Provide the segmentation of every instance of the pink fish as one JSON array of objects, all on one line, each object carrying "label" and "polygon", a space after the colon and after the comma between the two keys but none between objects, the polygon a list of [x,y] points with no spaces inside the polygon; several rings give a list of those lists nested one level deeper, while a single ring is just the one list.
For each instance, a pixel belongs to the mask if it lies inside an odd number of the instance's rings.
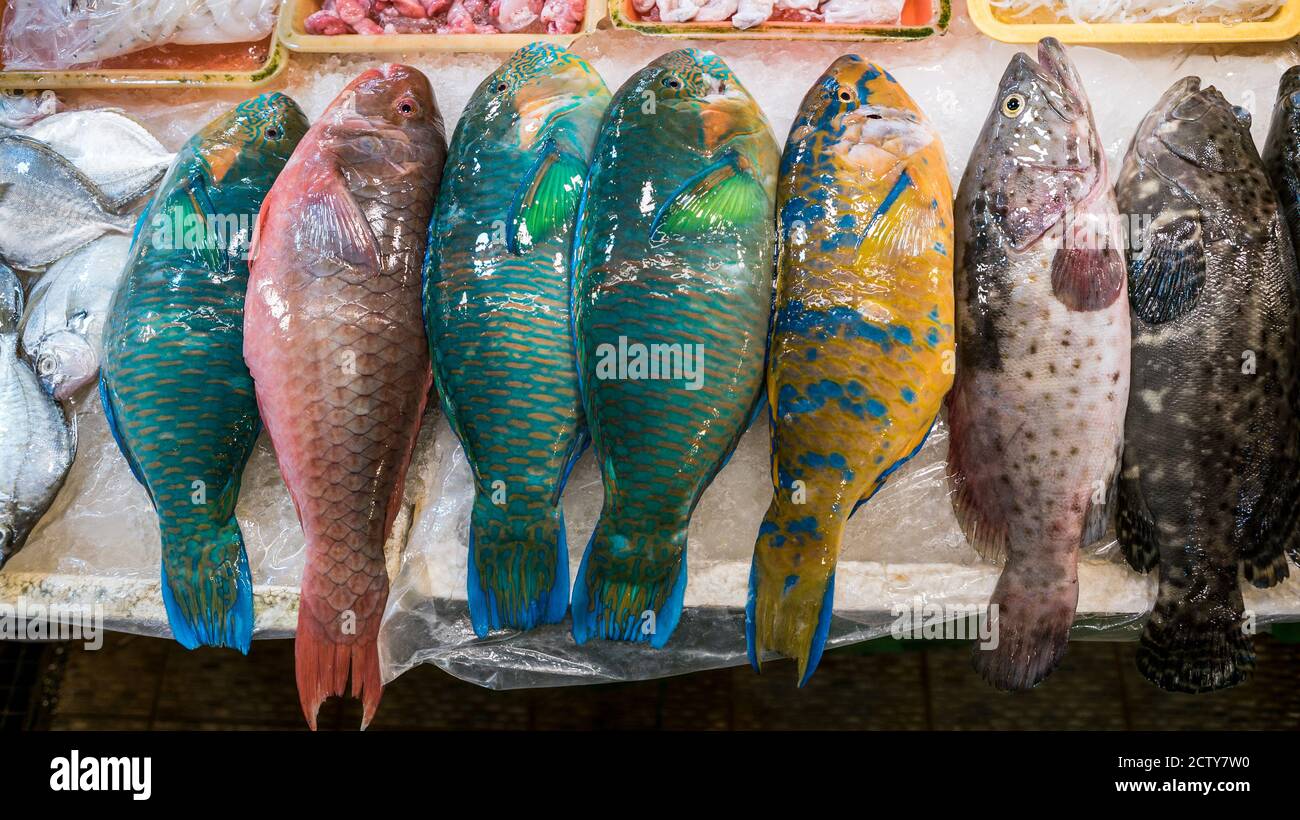
[{"label": "pink fish", "polygon": [[331,695],[343,695],[350,670],[353,696],[363,700],[363,728],[374,717],[381,694],[377,637],[389,590],[383,549],[391,530],[432,378],[421,307],[421,270],[428,226],[446,152],[444,126],[427,78],[412,67],[391,65],[365,72],[349,84],[306,135],[264,201],[257,227],[245,313],[245,358],[255,381],[258,405],[308,542],[296,643],[296,675],[303,712],[314,730],[320,704]]}]

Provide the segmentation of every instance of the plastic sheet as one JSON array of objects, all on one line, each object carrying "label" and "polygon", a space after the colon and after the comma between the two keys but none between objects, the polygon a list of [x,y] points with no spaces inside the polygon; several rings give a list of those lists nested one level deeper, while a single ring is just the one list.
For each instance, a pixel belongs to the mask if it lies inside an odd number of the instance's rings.
[{"label": "plastic sheet", "polygon": [[[431,411],[426,417],[388,553],[392,584],[380,648],[386,681],[419,663],[431,663],[474,683],[500,688],[641,679],[745,663],[741,615],[755,534],[769,495],[766,423],[760,422],[744,437],[735,456],[704,496],[693,521],[685,615],[666,650],[596,641],[576,648],[564,624],[525,634],[474,638],[466,611],[466,559],[471,490],[468,467],[446,421]],[[167,635],[157,607],[158,536],[147,499],[109,440],[93,392],[78,397],[81,448],[64,490],[25,548],[0,574],[0,601],[25,594],[104,603],[109,624],[134,632]],[[987,600],[999,571],[968,548],[953,517],[943,476],[948,434],[941,423],[921,453],[850,523],[837,577],[836,614],[829,644],[837,646],[890,634],[896,610],[932,607],[939,621]],[[887,67],[922,107],[944,140],[952,178],[959,179],[1006,62],[1019,48],[979,37],[963,16],[946,37],[904,44],[784,43],[699,43],[718,52],[757,99],[782,142],[802,96],[833,59],[854,50]],[[1262,145],[1279,76],[1300,58],[1294,45],[1220,47],[1163,45],[1119,49],[1069,48],[1092,102],[1112,175],[1141,117],[1173,81],[1197,73],[1254,114],[1254,136]],[[292,594],[302,570],[303,538],[265,437],[249,462],[238,509],[256,584],[257,635],[284,636],[295,623]],[[1130,638],[1154,598],[1155,582],[1114,561],[1112,543],[1095,546],[1080,565],[1079,637]],[[502,61],[501,55],[407,55],[405,60],[430,75],[450,132],[473,88]],[[373,57],[311,57],[296,61],[280,82],[313,118]],[[190,95],[166,103],[98,93],[65,100],[74,107],[90,101],[124,106],[174,150],[187,117],[194,128],[214,115],[212,98]],[[576,46],[614,89],[652,59],[682,43],[607,31]],[[589,454],[574,469],[564,500],[573,572],[600,509],[599,471]],[[1272,590],[1245,590],[1246,604],[1260,624],[1300,619],[1300,581],[1295,578]],[[793,666],[780,663],[767,672],[794,679]]]},{"label": "plastic sheet", "polygon": [[6,70],[64,69],[97,64],[108,59],[164,44],[203,45],[251,42],[265,38],[273,29],[279,0],[89,0],[80,3],[67,0],[8,0],[4,20],[3,54]]}]

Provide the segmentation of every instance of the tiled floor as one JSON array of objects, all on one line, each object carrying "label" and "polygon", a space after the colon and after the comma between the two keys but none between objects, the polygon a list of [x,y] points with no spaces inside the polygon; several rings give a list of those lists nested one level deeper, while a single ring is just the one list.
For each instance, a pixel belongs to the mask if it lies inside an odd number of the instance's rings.
[{"label": "tiled floor", "polygon": [[[1260,637],[1259,670],[1252,682],[1227,692],[1192,697],[1164,694],[1145,682],[1133,668],[1134,643],[1074,642],[1062,667],[1042,686],[1029,694],[1009,695],[992,691],[972,674],[967,647],[929,645],[924,649],[864,654],[855,648],[828,653],[810,687],[797,691],[789,664],[773,664],[762,677],[740,667],[650,682],[528,691],[493,692],[461,682],[432,667],[417,668],[388,686],[373,729],[1068,729],[1300,729],[1300,645]],[[0,702],[4,727],[159,729],[232,728],[304,729],[294,688],[292,643],[286,641],[258,642],[250,659],[212,649],[188,652],[167,641],[112,634],[98,652],[77,647],[0,645]],[[356,728],[360,710],[352,701],[332,701],[321,711],[321,728]]]}]

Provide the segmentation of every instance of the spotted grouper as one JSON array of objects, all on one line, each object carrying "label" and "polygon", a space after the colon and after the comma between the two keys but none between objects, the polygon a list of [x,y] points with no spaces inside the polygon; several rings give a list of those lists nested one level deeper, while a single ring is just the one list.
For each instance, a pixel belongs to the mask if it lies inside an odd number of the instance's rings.
[{"label": "spotted grouper", "polygon": [[[1171,691],[1194,692],[1225,688],[1244,680],[1255,663],[1239,582],[1239,568],[1255,586],[1271,586],[1287,576],[1286,547],[1294,547],[1300,503],[1300,467],[1296,410],[1297,315],[1296,265],[1284,218],[1250,134],[1249,115],[1229,104],[1219,91],[1190,76],[1175,83],[1141,122],[1128,152],[1116,187],[1123,211],[1141,216],[1129,264],[1129,292],[1133,320],[1133,385],[1126,426],[1117,533],[1128,562],[1140,571],[1158,569],[1159,591],[1136,658],[1139,670],[1156,685]],[[1279,175],[1285,173],[1285,109],[1270,145]]]},{"label": "spotted grouper", "polygon": [[1057,40],[1040,41],[1037,62],[1021,52],[1011,60],[961,182],[956,203],[956,300],[958,367],[948,406],[951,433],[948,471],[955,511],[967,539],[982,555],[1006,559],[991,600],[996,639],[976,651],[976,668],[987,681],[1001,689],[1027,689],[1052,672],[1065,652],[1077,602],[1077,557],[1080,549],[1105,532],[1121,444],[1129,381],[1129,321],[1120,225],[1104,157],[1081,80]]}]

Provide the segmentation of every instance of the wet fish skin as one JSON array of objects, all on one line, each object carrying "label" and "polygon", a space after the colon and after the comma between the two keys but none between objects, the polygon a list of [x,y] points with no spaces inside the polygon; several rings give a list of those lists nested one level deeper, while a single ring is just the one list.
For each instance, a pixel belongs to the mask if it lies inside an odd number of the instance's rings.
[{"label": "wet fish skin", "polygon": [[976,670],[997,689],[1026,689],[1046,678],[1064,654],[1077,602],[1078,550],[1103,534],[1118,459],[1129,383],[1129,325],[1119,221],[1102,150],[1082,83],[1059,42],[1049,38],[1039,42],[1037,63],[1022,52],[1011,60],[959,187],[956,206],[957,375],[947,403],[951,433],[948,471],[956,515],[969,542],[983,555],[1007,559],[990,603],[996,606],[998,645],[975,653]]},{"label": "wet fish skin", "polygon": [[1198,77],[1186,77],[1173,85],[1142,121],[1126,155],[1116,189],[1122,210],[1145,217],[1129,263],[1129,289],[1133,318],[1133,384],[1126,426],[1117,533],[1128,562],[1139,570],[1159,569],[1159,593],[1141,640],[1137,663],[1142,674],[1166,691],[1197,692],[1225,688],[1245,680],[1255,662],[1245,623],[1238,568],[1257,586],[1269,586],[1288,576],[1284,550],[1295,545],[1300,489],[1300,443],[1297,439],[1296,380],[1298,309],[1294,252],[1278,204],[1250,134],[1249,121],[1213,87],[1202,88]]},{"label": "wet fish skin", "polygon": [[353,695],[363,701],[363,726],[373,718],[382,694],[377,637],[388,594],[384,549],[402,500],[403,486],[432,379],[421,304],[421,277],[430,220],[446,151],[445,130],[427,77],[402,64],[368,70],[352,81],[316,122],[276,182],[261,211],[245,315],[245,357],[255,381],[258,404],[307,541],[296,641],[296,675],[303,712],[312,729],[321,703],[331,695],[343,695],[350,673]]},{"label": "wet fish skin", "polygon": [[[660,57],[631,77],[613,97],[594,153],[575,235],[573,301],[576,346],[584,407],[605,490],[602,513],[581,564],[572,594],[573,636],[578,643],[597,638],[666,645],[679,621],[687,579],[686,554],[689,523],[697,502],[735,448],[759,402],[772,293],[775,236],[773,208],[780,149],[758,105],[719,56],[685,48]],[[637,378],[637,350],[651,350],[679,350],[679,367],[661,358],[659,378]]]},{"label": "wet fish skin", "polygon": [[835,575],[845,523],[924,442],[953,379],[952,190],[942,143],[918,106],[887,71],[852,54],[833,63],[805,96],[787,140],[777,192],[779,227],[776,310],[768,353],[767,390],[772,447],[773,497],[756,540],[746,621],[750,660],[757,668],[765,650],[776,650],[798,660],[798,681],[807,682],[818,664],[831,620]]},{"label": "wet fish skin", "polygon": [[63,484],[75,453],[75,433],[59,405],[42,390],[36,376],[18,354],[18,325],[23,303],[21,284],[12,270],[0,264],[0,568],[24,546],[31,532],[53,502]]},{"label": "wet fish skin", "polygon": [[0,89],[0,128],[19,129],[29,126],[43,118],[52,115],[57,111],[59,103],[54,91],[48,89],[43,91],[23,89]]},{"label": "wet fish skin", "polygon": [[168,151],[141,125],[120,112],[108,109],[61,111],[21,129],[21,135],[40,141],[65,158],[97,186],[111,209],[117,211],[137,201],[155,187],[165,173],[175,155]]},{"label": "wet fish skin", "polygon": [[[525,629],[562,620],[567,612],[570,580],[560,497],[569,470],[585,445],[569,312],[569,252],[586,170],[610,93],[589,62],[563,48],[536,42],[517,51],[474,92],[453,137],[430,234],[424,301],[438,395],[474,472],[476,492],[471,522],[468,590],[471,621],[480,638],[497,628]],[[506,490],[505,503],[494,503],[496,488]]]},{"label": "wet fish skin", "polygon": [[23,350],[37,374],[44,389],[60,400],[66,400],[96,377],[100,366],[103,330],[112,298],[125,272],[132,242],[128,236],[106,235],[55,263],[33,283],[20,329]]},{"label": "wet fish skin", "polygon": [[307,119],[292,98],[273,92],[241,102],[209,123],[185,143],[144,215],[127,267],[111,303],[103,337],[103,360],[100,395],[110,430],[133,473],[146,490],[159,520],[163,601],[174,638],[185,647],[218,646],[249,652],[253,630],[253,584],[236,510],[243,472],[258,437],[259,421],[251,377],[243,360],[243,312],[248,274],[247,251],[259,205],[307,127]]},{"label": "wet fish skin", "polygon": [[69,162],[44,144],[25,137],[12,135],[0,140],[0,256],[11,265],[26,270],[39,269],[78,249],[106,233],[130,234],[136,221],[131,215],[116,215],[97,188]]}]

